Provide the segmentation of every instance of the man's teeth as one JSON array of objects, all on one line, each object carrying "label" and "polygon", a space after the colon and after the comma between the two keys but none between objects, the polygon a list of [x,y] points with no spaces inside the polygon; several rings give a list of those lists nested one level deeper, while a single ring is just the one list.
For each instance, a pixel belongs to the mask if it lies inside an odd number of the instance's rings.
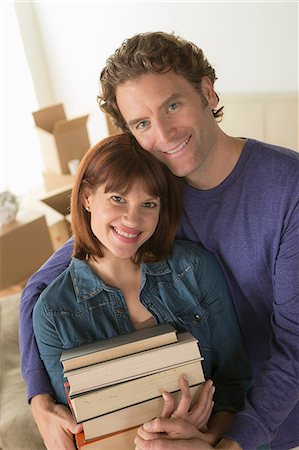
[{"label": "man's teeth", "polygon": [[166,153],[172,155],[170,154],[174,154],[176,153],[185,147],[188,143],[190,139],[190,138],[189,136],[186,140],[177,147],[174,149],[166,152]]},{"label": "man's teeth", "polygon": [[113,227],[114,231],[118,234],[127,238],[135,238],[137,237],[139,233],[134,233],[136,234],[131,233],[127,233],[115,227]]}]

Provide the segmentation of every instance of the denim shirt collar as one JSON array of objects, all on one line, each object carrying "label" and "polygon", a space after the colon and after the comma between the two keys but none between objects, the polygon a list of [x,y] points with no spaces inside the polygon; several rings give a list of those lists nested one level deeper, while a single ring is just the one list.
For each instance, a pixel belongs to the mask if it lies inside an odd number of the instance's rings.
[{"label": "denim shirt collar", "polygon": [[[87,262],[73,257],[69,267],[70,274],[77,300],[79,302],[87,300],[97,295],[104,290],[110,292],[117,290],[118,289],[108,285],[94,273]],[[165,260],[154,263],[149,263],[141,262],[141,271],[142,287],[144,286],[146,279],[146,275],[157,276],[165,275],[171,273],[172,271],[166,260]]]}]

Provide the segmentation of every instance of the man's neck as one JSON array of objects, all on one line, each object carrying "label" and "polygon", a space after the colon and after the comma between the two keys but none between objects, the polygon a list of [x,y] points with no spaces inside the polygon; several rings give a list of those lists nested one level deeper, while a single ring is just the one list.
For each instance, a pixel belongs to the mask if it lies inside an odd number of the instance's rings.
[{"label": "man's neck", "polygon": [[186,183],[195,188],[201,190],[210,190],[220,185],[231,173],[235,167],[239,159],[246,141],[245,139],[231,137],[221,132],[220,133],[213,149],[209,155],[209,160],[205,166],[199,171],[197,171],[185,178]]}]

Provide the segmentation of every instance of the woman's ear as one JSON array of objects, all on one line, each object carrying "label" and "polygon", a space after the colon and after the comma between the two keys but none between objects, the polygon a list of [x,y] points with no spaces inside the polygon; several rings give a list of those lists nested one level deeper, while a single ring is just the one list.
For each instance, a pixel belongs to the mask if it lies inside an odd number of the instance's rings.
[{"label": "woman's ear", "polygon": [[85,189],[82,194],[82,201],[84,208],[88,211],[90,211],[90,201],[91,193],[89,189]]},{"label": "woman's ear", "polygon": [[219,99],[215,91],[212,83],[209,77],[207,76],[203,76],[201,80],[201,90],[203,95],[207,101],[212,110],[215,109],[218,103]]}]

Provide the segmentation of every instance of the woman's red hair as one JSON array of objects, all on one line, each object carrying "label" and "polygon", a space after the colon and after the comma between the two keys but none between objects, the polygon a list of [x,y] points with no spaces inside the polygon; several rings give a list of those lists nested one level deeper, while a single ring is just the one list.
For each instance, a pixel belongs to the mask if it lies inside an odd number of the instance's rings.
[{"label": "woman's red hair", "polygon": [[80,164],[72,192],[71,201],[71,219],[74,238],[74,256],[80,259],[88,259],[98,257],[103,257],[102,245],[93,233],[90,224],[90,213],[84,208],[84,194],[87,189],[93,193],[100,185],[105,185],[105,192],[113,192],[127,193],[137,181],[144,183],[144,189],[150,196],[159,197],[161,206],[159,220],[156,230],[149,240],[139,248],[133,260],[138,264],[141,260],[152,262],[164,259],[170,251],[182,213],[183,203],[181,184],[180,180],[173,175],[168,168],[149,153],[142,149],[131,134],[124,133],[111,136],[99,142],[86,153]]}]

